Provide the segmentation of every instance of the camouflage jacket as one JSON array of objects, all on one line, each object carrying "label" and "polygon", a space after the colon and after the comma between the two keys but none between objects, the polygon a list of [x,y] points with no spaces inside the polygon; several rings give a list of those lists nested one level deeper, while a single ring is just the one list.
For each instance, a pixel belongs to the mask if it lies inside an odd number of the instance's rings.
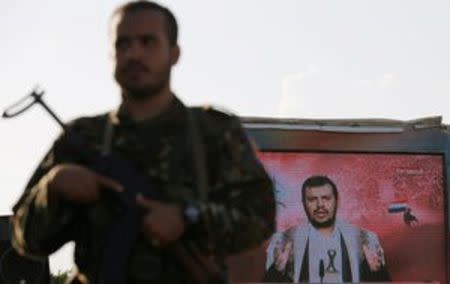
[{"label": "camouflage jacket", "polygon": [[[186,115],[187,108],[176,98],[168,111],[149,121],[133,122],[124,109],[92,117],[79,118],[70,123],[69,127],[83,136],[93,148],[100,149],[103,144],[106,120],[110,120],[114,126],[114,134],[111,140],[111,150],[116,151],[132,163],[137,170],[159,187],[166,202],[179,203],[196,201],[201,209],[200,223],[188,228],[183,237],[196,243],[201,250],[208,251],[222,259],[224,255],[237,252],[257,246],[273,232],[275,210],[272,185],[262,166],[257,160],[237,118],[212,109],[199,109],[197,118],[201,139],[204,145],[209,183],[206,202],[200,202],[195,186],[191,148],[186,143],[187,128]],[[69,149],[59,137],[34,173],[18,203],[14,207],[13,243],[20,252],[33,256],[45,256],[55,251],[66,242],[75,240],[75,262],[80,272],[86,276],[90,283],[96,283],[101,244],[98,237],[114,220],[114,208],[105,198],[92,205],[74,205],[62,200],[47,199],[47,190],[41,179],[51,168],[60,163],[72,163],[83,164],[79,157]],[[153,246],[141,233],[132,250],[127,269],[128,283],[191,283],[188,273],[165,250]]]}]

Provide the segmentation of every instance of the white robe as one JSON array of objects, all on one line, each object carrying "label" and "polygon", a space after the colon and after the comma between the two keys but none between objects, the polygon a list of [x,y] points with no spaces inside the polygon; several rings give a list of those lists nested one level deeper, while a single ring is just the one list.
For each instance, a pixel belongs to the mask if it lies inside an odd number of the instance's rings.
[{"label": "white robe", "polygon": [[[270,268],[275,261],[274,249],[277,247],[283,248],[287,241],[291,241],[293,245],[288,262],[293,262],[293,271],[287,271],[287,275],[295,282],[297,282],[300,276],[303,259],[309,234],[311,224],[307,224],[294,227],[285,232],[278,232],[273,235],[267,249],[266,270]],[[340,231],[345,244],[347,248],[352,276],[353,282],[360,282],[360,265],[364,258],[362,248],[362,243],[369,243],[369,246],[382,250],[381,246],[375,233],[359,228],[340,220],[336,220],[335,224]]]}]

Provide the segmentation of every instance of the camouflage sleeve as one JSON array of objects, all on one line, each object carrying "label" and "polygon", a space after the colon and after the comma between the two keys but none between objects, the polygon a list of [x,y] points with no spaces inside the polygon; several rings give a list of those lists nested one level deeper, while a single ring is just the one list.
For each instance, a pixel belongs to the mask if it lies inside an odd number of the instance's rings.
[{"label": "camouflage sleeve", "polygon": [[71,205],[48,194],[47,182],[48,178],[47,173],[56,165],[63,162],[76,162],[76,157],[70,155],[61,139],[57,139],[52,147],[38,166],[28,183],[22,195],[13,208],[12,225],[12,241],[13,245],[19,253],[37,257],[45,256],[55,251],[66,242],[72,239],[73,232],[77,229],[74,223],[75,208]]},{"label": "camouflage sleeve", "polygon": [[215,176],[212,185],[209,202],[201,205],[202,215],[202,224],[206,232],[209,248],[217,252],[232,253],[255,247],[270,237],[274,230],[275,204],[271,181],[255,154],[237,118],[232,118],[219,140],[218,154],[213,155]]}]

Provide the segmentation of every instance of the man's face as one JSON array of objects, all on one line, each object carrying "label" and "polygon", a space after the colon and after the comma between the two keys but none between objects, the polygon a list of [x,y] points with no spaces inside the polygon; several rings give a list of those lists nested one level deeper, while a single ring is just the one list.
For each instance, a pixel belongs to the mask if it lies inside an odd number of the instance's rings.
[{"label": "man's face", "polygon": [[115,16],[112,22],[112,42],[114,46],[114,72],[115,78],[119,85],[133,98],[142,98],[156,94],[169,84],[171,66],[175,64],[178,58],[178,46],[171,46],[168,37],[165,19],[163,14],[158,11],[146,10],[124,13],[123,15]]},{"label": "man's face", "polygon": [[315,227],[320,228],[324,228],[329,227],[334,225],[336,214],[337,206],[337,202],[336,198],[333,193],[332,186],[328,184],[322,185],[324,186],[310,187],[306,188],[305,192],[305,196],[304,205],[306,213],[311,224]]}]

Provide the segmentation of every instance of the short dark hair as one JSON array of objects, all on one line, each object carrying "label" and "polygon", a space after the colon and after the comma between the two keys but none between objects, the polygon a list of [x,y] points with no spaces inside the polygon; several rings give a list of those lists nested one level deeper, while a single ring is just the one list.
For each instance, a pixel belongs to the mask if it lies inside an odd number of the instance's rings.
[{"label": "short dark hair", "polygon": [[148,10],[152,10],[160,12],[165,18],[165,22],[167,31],[168,38],[171,45],[173,46],[177,44],[178,34],[178,25],[175,17],[173,13],[167,8],[155,2],[143,0],[139,0],[128,2],[122,5],[115,9],[111,17],[112,19],[116,16],[122,15],[139,11]]},{"label": "short dark hair", "polygon": [[305,180],[302,186],[302,202],[304,203],[305,201],[306,189],[312,187],[317,187],[322,186],[328,184],[332,187],[333,195],[334,195],[336,200],[338,200],[338,192],[337,188],[335,184],[331,179],[326,176],[318,175],[314,175],[316,176],[312,176]]}]

